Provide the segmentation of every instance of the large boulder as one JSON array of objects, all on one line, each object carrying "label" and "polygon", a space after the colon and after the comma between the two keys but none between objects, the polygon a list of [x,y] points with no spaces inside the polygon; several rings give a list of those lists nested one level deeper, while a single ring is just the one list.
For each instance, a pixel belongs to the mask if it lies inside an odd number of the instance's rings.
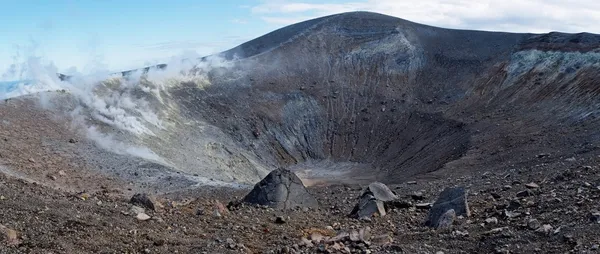
[{"label": "large boulder", "polygon": [[425,225],[430,227],[437,228],[448,227],[448,215],[450,210],[454,211],[451,217],[458,216],[470,216],[470,213],[467,201],[467,197],[465,189],[462,187],[457,187],[455,188],[447,188],[441,193],[436,201],[431,208],[428,215]]},{"label": "large boulder", "polygon": [[398,198],[385,184],[378,182],[373,182],[367,187],[360,197],[357,203],[350,214],[351,217],[361,219],[368,219],[375,214],[377,214],[381,216],[385,216],[386,214],[384,203],[396,200]]},{"label": "large boulder", "polygon": [[294,173],[287,169],[280,168],[269,173],[266,177],[256,184],[252,191],[242,199],[244,203],[263,205],[279,209],[290,209],[296,207],[318,207],[318,202],[306,189],[302,182]]}]

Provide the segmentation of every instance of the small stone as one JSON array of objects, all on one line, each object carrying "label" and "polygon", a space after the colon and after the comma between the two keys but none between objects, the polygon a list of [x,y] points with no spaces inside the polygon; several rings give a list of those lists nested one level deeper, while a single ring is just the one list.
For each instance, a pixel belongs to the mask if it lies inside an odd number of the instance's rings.
[{"label": "small stone", "polygon": [[29,162],[34,163],[36,162],[33,158],[29,158]]},{"label": "small stone", "polygon": [[598,244],[594,244],[591,246],[591,250],[598,250],[600,247]]},{"label": "small stone", "polygon": [[533,193],[529,190],[526,190],[519,192],[515,195],[518,197],[528,197],[533,195]]},{"label": "small stone", "polygon": [[302,237],[300,243],[297,245],[302,246],[304,246],[308,248],[310,248],[314,247],[313,243],[311,241],[304,237]]},{"label": "small stone", "polygon": [[409,181],[407,182],[406,183],[406,184],[411,185],[417,184],[417,182],[415,181]]},{"label": "small stone", "polygon": [[513,211],[511,210],[515,210],[521,207],[522,206],[519,200],[513,199],[514,200],[510,200],[507,209]]},{"label": "small stone", "polygon": [[278,224],[285,224],[286,222],[285,218],[281,217],[283,216],[278,216],[277,218],[276,216],[275,223]]},{"label": "small stone", "polygon": [[324,238],[325,237],[321,234],[317,232],[313,232],[310,236],[310,240],[315,244],[319,244]]},{"label": "small stone", "polygon": [[0,196],[0,200],[4,200],[7,198],[5,196],[1,195]]},{"label": "small stone", "polygon": [[538,220],[534,219],[530,219],[532,220],[529,220],[527,224],[530,229],[535,230],[539,229],[542,225],[541,224]]},{"label": "small stone", "polygon": [[388,245],[392,243],[393,242],[393,238],[388,234],[384,234],[382,235],[374,236],[371,240],[374,244],[381,245]]},{"label": "small stone", "polygon": [[572,157],[565,159],[566,162],[576,162],[576,158]]},{"label": "small stone", "polygon": [[133,205],[135,206],[132,206],[130,210],[131,214],[136,214],[136,215],[141,213],[145,213],[145,209],[141,207],[137,206]]},{"label": "small stone", "polygon": [[525,183],[525,187],[529,188],[530,189],[535,189],[539,188],[539,185],[533,182],[530,183],[526,184]]},{"label": "small stone", "polygon": [[355,242],[360,242],[360,235],[358,231],[357,230],[353,230],[349,233],[349,237],[350,241]]},{"label": "small stone", "polygon": [[424,196],[422,192],[416,192],[411,195],[412,199],[416,200],[417,201],[423,200],[424,198]]},{"label": "small stone", "polygon": [[336,242],[337,243],[335,243],[330,247],[334,250],[337,251],[341,251],[343,248],[344,247],[340,244]]},{"label": "small stone", "polygon": [[74,144],[72,143],[76,143],[78,141],[72,138],[71,139],[70,138],[68,142]]},{"label": "small stone", "polygon": [[215,200],[214,203],[215,208],[220,214],[224,215],[229,214],[229,210],[227,209],[225,205],[218,200]]},{"label": "small stone", "polygon": [[331,226],[327,226],[326,229],[332,231],[335,229]]},{"label": "small stone", "polygon": [[540,232],[548,235],[552,232],[553,228],[552,226],[548,224],[545,224],[543,225],[535,231]]},{"label": "small stone", "polygon": [[590,216],[590,220],[594,223],[600,223],[600,212],[596,211],[592,211]]},{"label": "small stone", "polygon": [[505,230],[506,228],[507,227],[503,227],[501,228],[495,228],[489,231],[484,232],[483,234],[487,235],[496,234],[501,232]]},{"label": "small stone", "polygon": [[512,188],[512,186],[508,185],[506,185],[501,188],[506,191],[507,190],[513,189]]},{"label": "small stone", "polygon": [[488,218],[485,220],[486,224],[498,224],[498,219],[495,217],[490,217],[492,218]]},{"label": "small stone", "polygon": [[4,235],[3,237],[6,245],[9,246],[15,246],[21,244],[21,240],[19,239],[17,231],[16,231],[5,226],[1,224],[0,225],[0,233]]},{"label": "small stone", "polygon": [[415,207],[418,209],[428,210],[429,209],[433,206],[432,205],[431,203],[418,203],[420,204],[416,204]]},{"label": "small stone", "polygon": [[438,251],[434,254],[444,254],[444,252],[442,251]]},{"label": "small stone", "polygon": [[469,234],[469,232],[467,231],[463,231],[457,230],[452,233],[458,236],[468,236]]},{"label": "small stone", "polygon": [[359,230],[359,239],[364,242],[369,242],[371,239],[371,228],[368,226]]},{"label": "small stone", "polygon": [[150,219],[151,217],[148,215],[144,213],[140,213],[138,214],[137,214],[136,218],[141,221],[145,221]]},{"label": "small stone", "polygon": [[517,212],[508,211],[504,211],[506,212],[504,213],[507,218],[515,218],[521,216],[521,213]]},{"label": "small stone", "polygon": [[58,175],[62,176],[66,176],[66,172],[63,170],[59,170],[58,173]]}]

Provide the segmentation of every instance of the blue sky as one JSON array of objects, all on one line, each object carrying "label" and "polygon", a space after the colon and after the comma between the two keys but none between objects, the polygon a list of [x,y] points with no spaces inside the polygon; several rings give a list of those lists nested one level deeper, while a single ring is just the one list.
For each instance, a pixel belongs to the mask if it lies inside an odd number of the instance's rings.
[{"label": "blue sky", "polygon": [[287,1],[283,0],[223,0],[219,1],[165,0],[83,0],[79,1],[71,0],[34,1],[30,0],[7,0],[2,3],[3,12],[0,20],[0,74],[9,68],[11,64],[23,62],[28,56],[39,56],[46,62],[52,62],[61,72],[75,66],[78,71],[84,72],[99,68],[114,70],[125,69],[159,61],[187,52],[196,52],[199,56],[222,51],[283,26],[308,19],[340,12],[362,10],[384,13],[422,23],[443,27],[522,32],[547,32],[551,31],[600,33],[600,4],[593,0],[574,0],[569,2],[558,0],[506,0],[502,1],[486,0],[422,0],[418,1],[390,0]]}]

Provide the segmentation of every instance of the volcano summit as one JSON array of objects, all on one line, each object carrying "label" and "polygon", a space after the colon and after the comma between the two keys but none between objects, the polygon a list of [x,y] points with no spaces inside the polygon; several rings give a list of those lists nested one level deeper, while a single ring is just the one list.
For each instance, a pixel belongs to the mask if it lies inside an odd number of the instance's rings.
[{"label": "volcano summit", "polygon": [[[46,92],[7,99],[0,103],[0,168],[11,179],[40,183],[43,187],[71,193],[118,190],[126,196],[136,192],[148,192],[165,196],[198,191],[208,185],[238,188],[230,191],[235,192],[257,182],[275,168],[286,167],[295,172],[307,186],[315,185],[313,191],[324,195],[331,186],[365,185],[375,181],[398,187],[397,192],[423,188],[434,197],[439,188],[463,182],[488,195],[516,182],[547,181],[567,168],[576,168],[597,162],[600,151],[600,35],[552,33],[546,34],[525,34],[456,30],[432,27],[377,13],[353,12],[324,17],[285,27],[217,55],[204,58],[182,72],[170,63],[141,75],[126,71],[127,76],[103,80],[82,88],[76,84],[83,79],[69,78],[67,91]],[[473,205],[475,220],[486,219],[483,211],[492,205],[482,203]],[[489,240],[469,250],[486,252],[496,248]],[[339,186],[341,196],[356,194]],[[432,239],[422,232],[410,239]],[[411,252],[413,242],[406,240],[404,248]],[[442,248],[451,249],[454,242],[449,240]],[[279,227],[302,227],[292,222]],[[419,186],[405,185],[410,181],[417,181]],[[190,252],[186,242],[178,246]],[[545,240],[532,236],[536,244]],[[336,204],[351,209],[352,204]],[[498,181],[485,180],[497,175]],[[32,243],[35,250],[45,249]],[[538,245],[527,245],[533,251]],[[320,219],[327,222],[329,214]]]}]

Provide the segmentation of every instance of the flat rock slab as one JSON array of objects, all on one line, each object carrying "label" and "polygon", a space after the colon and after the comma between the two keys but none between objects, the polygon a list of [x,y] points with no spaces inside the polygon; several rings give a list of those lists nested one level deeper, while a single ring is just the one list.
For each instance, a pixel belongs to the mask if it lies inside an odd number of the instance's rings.
[{"label": "flat rock slab", "polygon": [[290,209],[296,207],[318,207],[318,202],[306,189],[302,182],[294,173],[287,169],[280,168],[268,174],[265,178],[255,185],[253,189],[243,200],[244,203],[263,205],[279,209]]},{"label": "flat rock slab", "polygon": [[430,227],[437,228],[441,226],[445,226],[445,220],[448,214],[446,213],[450,210],[454,210],[454,216],[470,216],[470,213],[467,201],[466,192],[463,187],[458,187],[456,188],[447,188],[441,193],[436,201],[431,208],[427,219],[425,225]]},{"label": "flat rock slab", "polygon": [[396,200],[398,198],[389,188],[389,187],[384,184],[380,182],[374,182],[370,184],[369,183],[368,189],[376,199],[384,202]]}]

